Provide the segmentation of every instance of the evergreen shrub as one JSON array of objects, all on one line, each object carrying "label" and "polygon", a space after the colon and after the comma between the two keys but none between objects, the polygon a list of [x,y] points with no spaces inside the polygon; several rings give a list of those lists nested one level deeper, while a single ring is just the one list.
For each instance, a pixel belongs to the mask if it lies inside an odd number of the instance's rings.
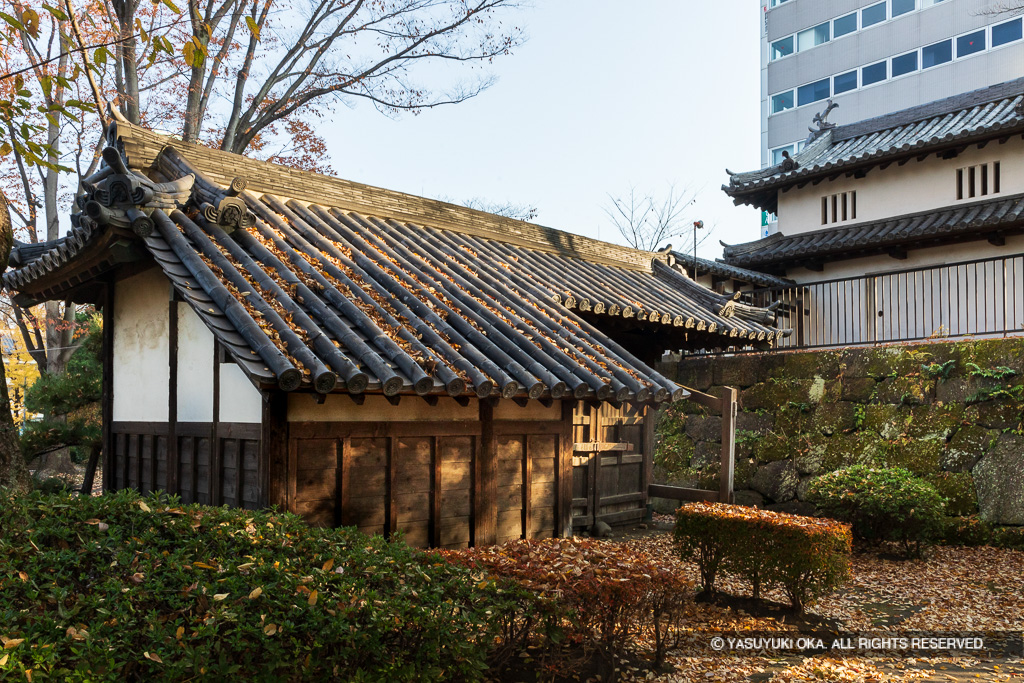
[{"label": "evergreen shrub", "polygon": [[851,535],[849,526],[832,520],[812,518],[740,506],[703,503],[685,503],[676,512],[675,540],[682,559],[695,561],[699,567],[705,593],[714,593],[717,576],[722,571],[737,573],[751,581],[755,598],[760,597],[761,586],[779,585],[784,589],[793,607],[799,610],[817,598],[841,586],[850,576]]},{"label": "evergreen shrub", "polygon": [[366,536],[351,529],[313,529],[295,515],[179,504],[176,499],[154,494],[144,498],[127,491],[96,497],[49,496],[36,492],[0,500],[0,680],[91,681],[209,680],[310,681],[461,681],[482,679],[490,652],[501,643],[503,619],[532,610],[530,593],[408,547],[404,542]]},{"label": "evergreen shrub", "polygon": [[940,537],[945,517],[945,501],[932,485],[903,468],[876,468],[865,465],[854,465],[847,468],[833,471],[818,478],[809,487],[808,500],[816,505],[826,516],[851,524],[855,537],[868,542],[897,541],[910,556],[920,556],[922,549]]}]

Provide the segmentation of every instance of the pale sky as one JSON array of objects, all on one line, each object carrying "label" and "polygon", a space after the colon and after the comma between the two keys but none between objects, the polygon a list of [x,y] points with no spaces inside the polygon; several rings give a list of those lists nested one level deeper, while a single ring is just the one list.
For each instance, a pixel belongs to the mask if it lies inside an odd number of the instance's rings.
[{"label": "pale sky", "polygon": [[[608,194],[625,195],[631,187],[663,197],[671,183],[700,192],[687,213],[688,222],[699,219],[716,231],[699,249],[701,257],[720,257],[719,239],[733,244],[759,238],[760,213],[749,207],[735,207],[719,188],[727,178],[724,169],[751,170],[759,166],[759,5],[743,0],[696,2],[687,0],[536,0],[517,23],[525,27],[530,39],[511,56],[496,61],[492,68],[498,83],[473,100],[391,120],[366,104],[340,110],[327,127],[333,167],[342,178],[428,197],[477,198],[535,206],[538,224],[610,241],[622,241],[601,207],[610,204]],[[676,250],[692,252],[692,237],[673,241]]]}]

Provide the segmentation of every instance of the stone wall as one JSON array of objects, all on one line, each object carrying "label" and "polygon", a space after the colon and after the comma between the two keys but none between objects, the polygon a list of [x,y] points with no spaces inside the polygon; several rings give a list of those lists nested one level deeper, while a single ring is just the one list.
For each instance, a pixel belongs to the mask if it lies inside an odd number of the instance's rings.
[{"label": "stone wall", "polygon": [[[938,343],[685,359],[678,363],[665,363],[658,369],[688,387],[717,395],[723,385],[739,388],[735,485],[737,502],[804,514],[813,513],[813,506],[803,500],[810,482],[825,472],[858,463],[904,467],[933,483],[949,501],[948,513],[958,515],[978,514],[992,523],[1024,525],[1024,338]],[[717,489],[721,418],[694,403],[684,402],[662,412],[659,422],[660,441],[655,456],[655,480],[662,483]]]}]

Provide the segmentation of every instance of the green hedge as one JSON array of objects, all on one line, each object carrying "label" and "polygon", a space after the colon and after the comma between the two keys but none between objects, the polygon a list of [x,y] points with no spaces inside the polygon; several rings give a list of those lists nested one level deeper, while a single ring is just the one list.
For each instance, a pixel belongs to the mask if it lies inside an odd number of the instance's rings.
[{"label": "green hedge", "polygon": [[900,543],[909,555],[919,556],[923,547],[937,539],[941,533],[945,515],[945,501],[932,485],[903,468],[875,468],[864,465],[856,465],[825,474],[813,482],[809,488],[807,499],[818,507],[828,517],[850,523],[856,537],[869,542],[892,541]]},{"label": "green hedge", "polygon": [[180,505],[174,499],[123,492],[94,498],[34,494],[0,500],[0,678],[24,679],[28,669],[33,681],[247,680],[274,681],[319,680],[388,681],[401,680],[479,680],[489,652],[500,639],[500,624],[529,604],[528,594],[407,547],[346,529],[315,530],[293,515]]},{"label": "green hedge", "polygon": [[987,545],[1002,548],[1018,550],[1024,550],[1024,527],[1014,526],[993,526],[976,516],[970,517],[948,517],[944,522],[939,541],[946,545],[975,546],[983,546]]},{"label": "green hedge", "polygon": [[754,597],[759,599],[761,586],[777,584],[783,588],[795,608],[802,610],[806,604],[843,584],[850,576],[851,535],[849,526],[830,520],[804,517],[740,506],[703,503],[686,503],[676,513],[675,538],[681,557],[698,563],[705,593],[713,593],[719,572],[728,571],[745,576],[751,583]]}]

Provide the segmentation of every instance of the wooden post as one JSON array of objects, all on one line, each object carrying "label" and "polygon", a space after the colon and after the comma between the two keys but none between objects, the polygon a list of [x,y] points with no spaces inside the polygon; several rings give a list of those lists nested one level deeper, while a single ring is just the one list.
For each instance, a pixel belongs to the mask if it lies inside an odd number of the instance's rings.
[{"label": "wooden post", "polygon": [[210,439],[209,505],[218,506],[223,503],[222,488],[221,456],[219,432],[220,390],[220,362],[221,348],[219,343],[215,339],[213,350],[213,386],[212,417]]},{"label": "wooden post", "polygon": [[[590,502],[590,508],[591,526],[597,523],[601,502],[600,484],[601,480],[601,452],[596,450],[589,454],[590,490],[589,494]],[[601,410],[599,405],[593,405],[590,411],[590,426],[589,433],[592,444],[604,441],[603,427],[600,415]]]},{"label": "wooden post", "polygon": [[441,543],[440,525],[442,505],[442,494],[441,490],[442,474],[442,465],[440,451],[438,444],[439,440],[436,436],[430,440],[432,450],[431,457],[432,470],[431,474],[430,525],[430,547],[439,547]]},{"label": "wooden post", "polygon": [[177,433],[177,414],[178,392],[177,388],[178,372],[178,302],[175,290],[172,286],[168,310],[169,348],[168,360],[169,368],[168,421],[167,446],[166,485],[166,492],[173,495],[180,494],[179,483],[179,451]]},{"label": "wooden post", "polygon": [[276,505],[280,511],[288,510],[287,484],[288,468],[287,456],[288,452],[287,395],[277,390],[270,390],[264,397],[262,409],[260,453],[258,479],[260,486],[259,502],[261,506]]},{"label": "wooden post", "polygon": [[474,528],[473,545],[479,547],[496,543],[497,522],[496,505],[497,496],[496,477],[496,443],[493,422],[493,406],[487,401],[480,401],[480,419],[482,430],[474,464],[473,491]]},{"label": "wooden post", "polygon": [[[642,505],[646,508],[650,501],[649,488],[653,480],[653,455],[657,417],[657,411],[653,406],[647,405],[642,408],[643,422],[643,440],[641,452],[643,456],[642,467]],[[637,409],[638,414],[642,409]],[[645,511],[645,519],[647,514]]]},{"label": "wooden post", "polygon": [[112,430],[113,412],[113,385],[114,299],[114,282],[109,278],[104,285],[102,313],[103,336],[102,341],[103,366],[102,373],[102,436],[103,462],[102,485],[104,492],[113,491],[116,481],[114,471],[116,461],[114,443],[115,438]]},{"label": "wooden post", "polygon": [[735,425],[737,413],[737,390],[732,387],[724,387],[721,399],[722,427],[719,503],[733,503],[734,472],[735,462]]},{"label": "wooden post", "polygon": [[556,483],[557,489],[557,503],[556,536],[567,538],[572,536],[572,505],[573,491],[572,484],[573,474],[574,428],[575,400],[563,400],[561,414],[561,432],[559,442]]},{"label": "wooden post", "polygon": [[397,471],[395,438],[392,436],[387,438],[387,458],[386,473],[387,479],[385,485],[386,492],[385,499],[385,537],[391,539],[397,530],[397,502],[396,498],[397,488]]},{"label": "wooden post", "polygon": [[532,514],[532,497],[531,493],[532,485],[532,462],[530,450],[530,441],[531,437],[528,434],[523,441],[522,482],[521,507],[522,511],[522,538],[527,539],[531,538]]}]

